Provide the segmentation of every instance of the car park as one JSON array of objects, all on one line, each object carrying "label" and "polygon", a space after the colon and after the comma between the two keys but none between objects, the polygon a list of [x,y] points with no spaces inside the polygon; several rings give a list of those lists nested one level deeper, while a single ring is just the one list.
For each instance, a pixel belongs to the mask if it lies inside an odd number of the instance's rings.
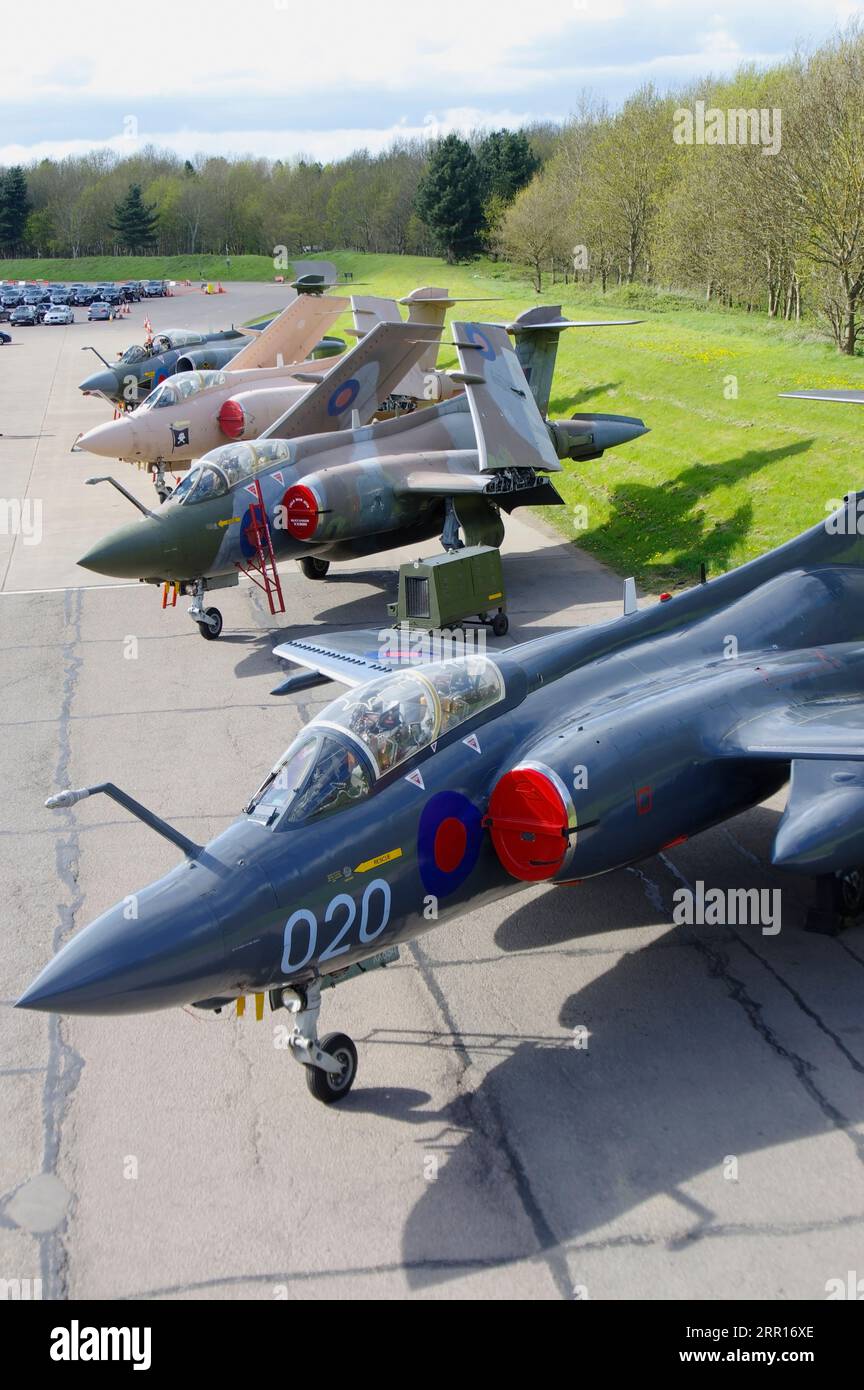
[{"label": "car park", "polygon": [[52,304],[46,311],[43,322],[47,324],[69,324],[74,323],[75,319],[73,310],[70,306],[62,304]]}]

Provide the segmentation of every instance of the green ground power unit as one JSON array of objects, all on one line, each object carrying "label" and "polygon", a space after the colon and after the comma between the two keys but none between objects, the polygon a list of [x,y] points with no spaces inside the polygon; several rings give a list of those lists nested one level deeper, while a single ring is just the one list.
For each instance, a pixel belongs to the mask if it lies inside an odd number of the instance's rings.
[{"label": "green ground power unit", "polygon": [[496,637],[505,635],[508,625],[500,551],[494,547],[474,546],[403,564],[399,571],[398,601],[387,606],[390,616],[415,628],[451,630],[469,623],[490,624]]}]

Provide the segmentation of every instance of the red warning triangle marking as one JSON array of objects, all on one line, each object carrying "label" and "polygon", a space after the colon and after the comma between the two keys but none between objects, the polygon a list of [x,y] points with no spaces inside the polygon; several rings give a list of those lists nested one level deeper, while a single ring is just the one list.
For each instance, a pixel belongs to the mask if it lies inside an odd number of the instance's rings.
[{"label": "red warning triangle marking", "polygon": [[405,780],[421,789],[425,790],[425,784],[419,770],[415,770],[406,775]]},{"label": "red warning triangle marking", "polygon": [[477,738],[473,733],[462,740],[464,744],[474,751],[479,754],[481,753],[481,748]]},{"label": "red warning triangle marking", "polygon": [[281,470],[278,470],[272,475],[274,479],[278,481],[280,485],[284,486],[285,481],[284,476]]},{"label": "red warning triangle marking", "polygon": [[245,490],[257,499],[257,490],[254,484],[246,485]]}]

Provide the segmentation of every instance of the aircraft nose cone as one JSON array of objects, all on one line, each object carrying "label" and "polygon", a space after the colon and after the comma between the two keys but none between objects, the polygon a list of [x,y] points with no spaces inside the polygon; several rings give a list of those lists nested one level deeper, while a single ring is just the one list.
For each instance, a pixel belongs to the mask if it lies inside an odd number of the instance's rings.
[{"label": "aircraft nose cone", "polygon": [[90,924],[67,943],[16,1002],[17,1008],[73,1014],[114,1014],[146,1011],[189,1003],[219,992],[225,986],[226,954],[222,930],[211,909],[212,893],[201,892],[203,869],[187,862],[137,895],[131,895]]},{"label": "aircraft nose cone", "polygon": [[109,369],[104,369],[89,376],[80,384],[79,389],[85,393],[106,395],[112,398],[118,394],[118,382],[117,375]]},{"label": "aircraft nose cone", "polygon": [[137,455],[135,429],[130,421],[122,418],[103,423],[80,436],[76,442],[76,449],[86,451],[101,457],[120,459],[130,459]]},{"label": "aircraft nose cone", "polygon": [[113,532],[93,546],[77,563],[83,567],[96,573],[120,579],[160,579],[165,577],[166,563],[161,523],[155,518],[145,518]]}]

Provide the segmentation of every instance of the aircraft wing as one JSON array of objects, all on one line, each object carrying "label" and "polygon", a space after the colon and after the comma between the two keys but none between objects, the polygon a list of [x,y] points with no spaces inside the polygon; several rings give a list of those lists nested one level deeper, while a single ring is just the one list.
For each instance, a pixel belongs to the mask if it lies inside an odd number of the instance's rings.
[{"label": "aircraft wing", "polygon": [[274,655],[303,668],[302,672],[292,672],[270,693],[283,694],[332,680],[351,687],[363,684],[400,666],[421,664],[434,658],[427,649],[432,644],[419,644],[410,652],[391,642],[392,628],[379,629],[359,629],[342,633],[326,634],[319,638],[299,638],[281,643],[273,649]]},{"label": "aircraft wing", "polygon": [[814,700],[788,707],[778,707],[739,725],[722,741],[721,752],[730,757],[750,757],[778,761],[809,760],[864,760],[864,701],[855,699],[845,700]]},{"label": "aircraft wing", "polygon": [[234,370],[305,362],[322,336],[348,306],[349,300],[335,296],[299,295],[231,359],[228,370]]},{"label": "aircraft wing", "polygon": [[864,700],[815,700],[800,705],[774,709],[738,726],[723,743],[722,751],[730,756],[791,762],[790,785],[786,808],[777,829],[772,849],[772,862],[779,867],[815,876],[841,871],[864,864]]}]

